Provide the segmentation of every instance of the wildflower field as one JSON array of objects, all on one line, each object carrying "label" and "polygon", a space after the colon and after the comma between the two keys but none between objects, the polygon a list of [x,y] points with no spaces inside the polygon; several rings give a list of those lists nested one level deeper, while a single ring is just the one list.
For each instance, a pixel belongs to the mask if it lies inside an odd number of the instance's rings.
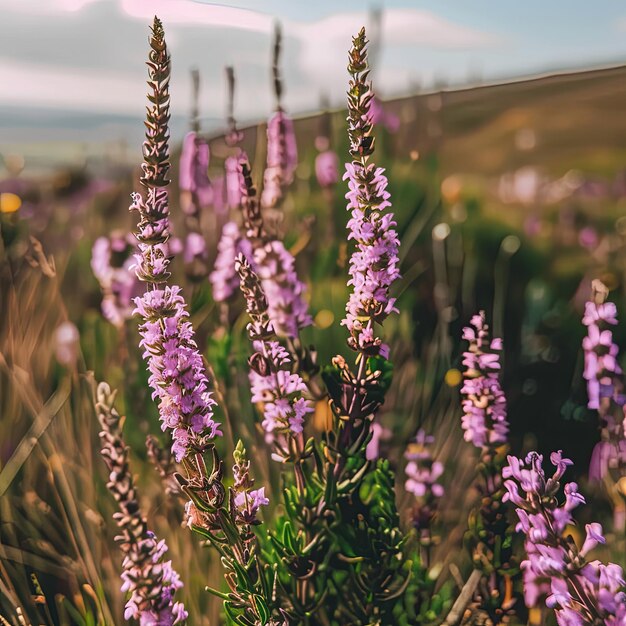
[{"label": "wildflower field", "polygon": [[171,134],[170,73],[167,26],[155,17],[148,34],[145,140],[135,168],[114,164],[98,173],[71,168],[37,184],[22,173],[23,163],[4,155],[0,196],[0,625],[142,625],[495,625],[626,626],[626,393],[622,368],[624,283],[626,267],[625,70],[617,68],[465,90],[439,90],[385,103],[376,98],[365,28],[346,41],[346,107],[295,120],[284,107],[280,27],[274,34],[271,83],[276,107],[259,127],[240,128],[234,96],[247,90],[232,67],[226,68],[227,112],[220,134],[203,130],[198,73],[192,74],[196,97],[185,136]]}]

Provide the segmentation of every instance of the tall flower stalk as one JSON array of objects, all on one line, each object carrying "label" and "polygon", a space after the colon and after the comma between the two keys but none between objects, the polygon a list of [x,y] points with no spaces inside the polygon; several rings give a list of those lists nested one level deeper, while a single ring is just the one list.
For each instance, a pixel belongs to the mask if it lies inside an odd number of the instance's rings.
[{"label": "tall flower stalk", "polygon": [[236,485],[227,491],[223,483],[223,465],[212,441],[220,433],[219,424],[213,420],[214,402],[209,391],[205,367],[194,338],[194,331],[179,287],[167,285],[169,260],[166,246],[169,235],[168,178],[169,164],[169,79],[170,63],[161,22],[155,17],[150,40],[148,106],[141,181],[145,195],[134,194],[132,208],[140,213],[138,238],[140,253],[137,257],[137,276],[148,285],[145,294],[136,300],[136,311],[143,319],[140,330],[154,398],[158,400],[162,430],[171,432],[173,440],[172,453],[185,472],[175,476],[183,491],[190,499],[186,507],[189,526],[208,540],[220,553],[230,591],[229,596],[216,591],[225,600],[224,607],[231,619],[243,624],[271,624],[271,583],[259,562],[256,538],[251,529],[257,522],[256,513],[267,502],[261,490],[250,491],[251,482],[241,474],[247,467],[241,453],[236,459]]},{"label": "tall flower stalk", "polygon": [[604,483],[612,500],[614,511],[614,525],[617,532],[623,533],[626,526],[626,491],[624,484],[626,473],[626,444],[624,412],[626,397],[624,390],[623,373],[617,360],[619,349],[613,338],[611,327],[617,325],[617,309],[614,303],[607,301],[609,290],[601,281],[593,280],[591,298],[586,304],[582,322],[587,328],[587,334],[583,340],[585,364],[583,376],[587,382],[588,400],[588,408],[597,410],[598,414],[601,440],[594,446],[588,475],[592,481]]},{"label": "tall flower stalk", "polygon": [[374,149],[370,109],[373,93],[369,82],[365,30],[361,30],[354,40],[349,55],[348,70],[351,76],[348,93],[348,131],[352,161],[346,164],[344,179],[348,179],[347,208],[352,215],[348,223],[348,240],[354,240],[356,247],[350,258],[349,281],[351,292],[346,307],[346,316],[342,322],[349,332],[348,346],[357,353],[355,374],[342,356],[336,356],[333,362],[339,373],[339,393],[333,397],[333,407],[340,424],[339,446],[347,446],[360,430],[366,438],[369,433],[369,424],[382,400],[378,391],[383,372],[378,365],[389,356],[389,348],[378,335],[378,328],[395,308],[395,299],[390,296],[390,289],[399,276],[399,242],[392,213],[386,210],[391,206],[384,170],[369,162]]},{"label": "tall flower stalk", "polygon": [[358,565],[347,566],[349,575],[368,582],[369,595],[353,587],[343,590],[352,620],[366,619],[389,623],[397,598],[408,583],[408,573],[404,572],[401,551],[403,543],[395,501],[393,475],[386,460],[367,460],[367,445],[372,435],[371,424],[384,398],[391,372],[386,360],[390,352],[379,336],[377,328],[395,308],[390,292],[393,282],[399,277],[398,242],[393,215],[386,210],[390,205],[386,179],[382,169],[369,162],[374,149],[370,111],[372,95],[368,72],[365,29],[353,39],[349,54],[348,129],[352,161],[346,165],[349,190],[346,196],[351,217],[348,223],[349,240],[355,240],[356,248],[351,257],[349,285],[352,289],[346,308],[346,317],[342,322],[349,330],[348,346],[356,352],[356,372],[343,356],[333,358],[333,368],[325,369],[324,378],[335,418],[333,430],[328,435],[324,451],[328,462],[325,472],[328,493],[333,493],[343,518],[337,532],[355,536],[352,546]]},{"label": "tall flower stalk", "polygon": [[502,339],[491,338],[484,311],[472,317],[470,325],[463,330],[463,339],[469,342],[468,349],[463,353],[464,381],[461,390],[463,414],[462,423],[465,439],[480,450],[479,474],[481,479],[478,486],[481,497],[481,506],[470,515],[466,542],[471,552],[475,567],[484,574],[478,586],[473,609],[487,613],[493,623],[500,623],[504,616],[513,609],[515,599],[512,593],[512,582],[510,573],[513,569],[511,540],[503,497],[504,491],[501,473],[507,448],[508,433],[507,406],[506,399],[499,380]]},{"label": "tall flower stalk", "polygon": [[623,626],[626,622],[626,598],[623,568],[614,563],[604,564],[597,560],[587,561],[587,554],[599,544],[606,542],[599,523],[586,524],[586,536],[582,547],[578,548],[572,536],[566,533],[567,527],[573,524],[572,510],[585,502],[575,482],[566,483],[563,489],[565,499],[560,503],[561,481],[566,470],[573,463],[559,452],[551,453],[550,459],[555,468],[554,474],[547,479],[542,465],[543,456],[531,451],[524,460],[508,456],[509,465],[503,470],[507,492],[504,497],[515,505],[519,521],[516,528],[525,535],[527,558],[522,564],[527,602],[532,606],[544,590],[546,606],[555,610],[558,624],[562,626]]},{"label": "tall flower stalk", "polygon": [[170,63],[161,22],[155,18],[150,41],[149,68],[149,100],[151,104],[147,109],[146,136],[143,146],[144,159],[140,181],[144,189],[144,194],[134,193],[131,209],[140,212],[137,237],[140,252],[137,256],[136,274],[147,286],[144,295],[135,299],[136,311],[144,320],[140,326],[141,342],[150,373],[149,382],[153,389],[153,397],[158,398],[162,431],[171,431],[174,442],[172,450],[178,463],[192,451],[201,451],[219,432],[219,424],[213,420],[213,407],[215,403],[210,394],[203,362],[195,341],[194,334],[180,287],[166,285],[169,275],[169,259],[166,245],[170,235],[169,207],[166,187],[169,183],[169,91]]},{"label": "tall flower stalk", "polygon": [[114,408],[115,395],[106,383],[99,383],[96,393],[96,410],[101,427],[100,438],[102,445],[101,454],[110,472],[107,486],[116,499],[120,510],[113,515],[121,532],[116,538],[124,554],[122,579],[123,584],[121,589],[129,595],[124,614],[125,620],[136,619],[141,626],[170,626],[184,623],[188,615],[182,603],[174,601],[175,592],[183,586],[177,573],[172,567],[171,561],[165,560],[164,556],[168,549],[164,541],[159,541],[154,533],[150,531],[146,519],[141,512],[132,473],[129,466],[129,453],[122,434],[122,419]]}]

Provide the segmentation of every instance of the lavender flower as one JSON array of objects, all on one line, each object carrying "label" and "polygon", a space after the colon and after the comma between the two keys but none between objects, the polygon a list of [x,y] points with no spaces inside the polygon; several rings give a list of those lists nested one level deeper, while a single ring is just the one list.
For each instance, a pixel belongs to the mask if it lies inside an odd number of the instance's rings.
[{"label": "lavender flower", "polygon": [[463,332],[463,339],[469,341],[469,349],[464,353],[463,364],[465,368],[463,386],[461,390],[464,415],[462,419],[465,440],[470,441],[478,448],[506,443],[508,430],[506,399],[500,385],[498,375],[500,368],[499,353],[502,349],[502,340],[497,338],[490,340],[489,328],[485,320],[485,313],[482,311],[471,318],[470,327],[466,327]]},{"label": "lavender flower", "polygon": [[[583,376],[587,381],[589,408],[597,409],[600,421],[601,439],[593,450],[589,471],[590,481],[602,481],[613,469],[618,475],[623,474],[626,467],[626,442],[623,425],[625,397],[623,391],[622,371],[617,361],[618,347],[614,342],[610,326],[617,324],[617,311],[614,303],[605,301],[609,292],[605,285],[596,279],[592,283],[592,299],[586,303],[583,324],[588,327],[588,335],[582,340],[585,357],[585,366]],[[623,526],[620,514],[616,508],[616,525]]]},{"label": "lavender flower", "polygon": [[295,438],[301,445],[304,419],[307,414],[313,411],[312,403],[301,396],[308,389],[299,374],[290,372],[291,360],[288,353],[279,342],[274,339],[274,330],[270,319],[268,303],[260,280],[242,254],[237,259],[236,265],[246,303],[247,310],[251,320],[247,328],[255,353],[248,359],[251,369],[249,374],[253,402],[263,404],[263,418],[262,425],[269,442],[273,443],[276,451],[271,455],[274,459],[282,462],[290,458],[289,441]]},{"label": "lavender flower", "polygon": [[374,150],[370,105],[373,97],[370,84],[367,80],[368,71],[365,33],[363,29],[354,39],[350,55],[349,70],[352,76],[348,98],[348,130],[353,161],[347,164],[344,179],[348,179],[349,191],[346,195],[349,210],[352,216],[348,223],[349,239],[356,241],[356,249],[350,259],[350,279],[348,284],[352,289],[346,308],[347,316],[342,322],[350,332],[349,344],[354,350],[370,355],[380,354],[387,359],[389,350],[376,335],[375,324],[381,324],[390,313],[397,310],[394,305],[395,301],[389,294],[391,286],[399,275],[398,241],[393,214],[385,211],[391,205],[384,170],[367,163]]},{"label": "lavender flower", "polygon": [[120,417],[113,405],[115,395],[106,383],[100,383],[96,395],[96,408],[101,426],[100,438],[103,446],[101,453],[110,471],[110,476],[107,486],[117,500],[120,511],[113,516],[122,532],[116,538],[124,554],[121,590],[130,594],[125,609],[124,617],[127,621],[132,618],[139,621],[140,626],[170,626],[183,623],[188,616],[182,603],[174,601],[175,592],[183,586],[177,573],[173,568],[171,562],[164,559],[164,555],[168,548],[163,540],[159,541],[148,528],[146,519],[141,514],[132,474],[129,467],[128,450],[122,435]]},{"label": "lavender flower", "polygon": [[564,535],[567,526],[573,523],[572,510],[586,502],[574,482],[564,485],[564,502],[559,503],[560,482],[566,470],[573,463],[558,451],[551,455],[551,462],[556,468],[552,477],[546,478],[542,465],[543,457],[535,452],[529,453],[524,461],[512,456],[508,457],[509,464],[503,471],[507,493],[504,498],[516,505],[519,522],[516,529],[524,533],[528,559],[522,563],[527,604],[534,605],[545,594],[547,607],[554,608],[559,625],[580,625],[607,624],[623,626],[626,622],[626,595],[623,590],[625,583],[622,567],[612,563],[606,565],[596,561],[588,562],[585,557],[597,544],[606,542],[599,523],[586,524],[586,538],[582,548],[578,549],[572,538]]},{"label": "lavender flower", "polygon": [[268,147],[266,168],[264,174],[264,182],[261,200],[263,207],[276,207],[283,196],[285,188],[292,183],[297,163],[297,151],[295,133],[292,120],[288,118],[283,110],[279,109],[268,122],[267,135]]},{"label": "lavender flower", "polygon": [[269,238],[265,230],[248,162],[245,157],[239,162],[244,182],[242,189],[242,206],[246,236],[253,248],[253,254],[250,262],[259,279],[268,303],[268,314],[275,334],[280,337],[297,338],[300,330],[313,322],[305,299],[307,286],[299,280],[295,267],[295,259],[280,240]]},{"label": "lavender flower", "polygon": [[617,361],[618,347],[614,342],[610,326],[617,324],[617,310],[614,303],[606,301],[608,290],[599,280],[593,280],[592,285],[592,299],[585,304],[585,313],[582,320],[583,324],[588,327],[588,334],[583,340],[583,347],[585,355],[585,366],[583,376],[587,381],[588,397],[588,407],[594,409],[598,409],[602,398],[613,398],[616,391],[616,377],[623,373]]},{"label": "lavender flower", "polygon": [[140,280],[149,284],[144,296],[135,299],[135,311],[144,319],[139,329],[142,336],[141,344],[150,374],[149,382],[153,389],[153,398],[159,398],[159,410],[162,429],[171,431],[174,440],[172,451],[177,461],[181,461],[191,447],[202,449],[205,438],[212,438],[219,434],[218,424],[213,420],[213,405],[203,362],[194,338],[194,333],[180,288],[175,286],[167,286],[169,260],[166,247],[169,236],[169,212],[167,191],[169,164],[168,143],[169,97],[168,88],[170,63],[161,22],[155,18],[150,44],[149,83],[152,90],[147,116],[142,183],[146,190],[144,199],[139,193],[134,194],[131,209],[140,213],[139,231],[137,235],[140,253],[137,257],[136,273]]},{"label": "lavender flower", "polygon": [[94,243],[92,250],[91,266],[94,274],[100,285],[103,295],[101,308],[104,318],[118,328],[123,326],[124,322],[132,316],[133,307],[132,300],[138,291],[138,281],[131,269],[134,262],[133,252],[135,244],[130,235],[128,237],[115,231],[110,237],[99,237]]},{"label": "lavender flower", "polygon": [[312,324],[312,319],[308,311],[308,305],[305,299],[306,291],[306,285],[298,278],[295,268],[295,260],[293,256],[285,247],[282,241],[272,240],[254,250],[254,266],[258,275],[268,301],[268,313],[277,336],[294,338],[298,336],[299,330]]},{"label": "lavender flower", "polygon": [[407,476],[405,490],[415,496],[417,503],[413,511],[413,524],[419,530],[428,529],[437,509],[437,500],[444,495],[444,488],[437,481],[444,472],[444,467],[441,462],[433,460],[430,448],[434,442],[434,437],[426,434],[424,430],[420,429],[417,434],[415,442],[410,444],[405,453],[405,457],[408,461],[405,471]]},{"label": "lavender flower", "polygon": [[213,288],[213,297],[216,302],[223,302],[229,299],[239,287],[239,278],[235,269],[235,263],[237,256],[241,253],[248,259],[252,258],[252,247],[249,241],[241,235],[238,225],[232,221],[224,224],[220,240],[218,244],[218,251],[213,272],[208,276]]},{"label": "lavender flower", "polygon": [[272,68],[274,89],[276,100],[276,111],[269,121],[267,128],[267,162],[264,174],[264,182],[261,202],[264,207],[271,208],[277,207],[283,197],[285,188],[292,183],[297,163],[297,150],[295,134],[292,120],[287,117],[281,104],[283,86],[279,66],[282,39],[280,27],[276,25]]}]

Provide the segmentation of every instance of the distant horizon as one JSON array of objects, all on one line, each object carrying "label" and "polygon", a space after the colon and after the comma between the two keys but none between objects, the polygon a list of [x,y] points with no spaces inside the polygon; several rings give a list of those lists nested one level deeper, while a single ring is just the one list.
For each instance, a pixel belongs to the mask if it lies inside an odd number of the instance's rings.
[{"label": "distant horizon", "polygon": [[[80,111],[33,105],[27,106],[12,106],[0,102],[0,156],[23,152],[28,147],[29,157],[32,166],[39,161],[51,165],[66,162],[61,156],[54,158],[50,153],[51,146],[71,146],[74,153],[84,153],[88,146],[98,146],[98,151],[87,155],[91,158],[102,158],[110,147],[124,144],[129,163],[133,163],[143,140],[143,128],[140,117],[128,113]],[[608,72],[626,67],[626,61],[607,62],[602,64],[585,67],[567,67],[548,69],[527,75],[493,78],[489,80],[458,82],[446,84],[441,89],[432,84],[426,88],[394,94],[383,99],[383,102],[392,102],[440,92],[452,92],[486,88],[579,74]],[[173,110],[171,118],[172,141],[175,145],[181,142],[184,135],[189,129],[189,114]],[[200,117],[205,134],[218,138],[226,127],[225,119]],[[319,107],[315,109],[289,112],[294,119],[306,119],[317,115],[322,111]],[[267,117],[238,120],[238,125],[245,130],[263,123]],[[343,106],[330,106],[329,111],[341,111]],[[117,137],[111,131],[117,131]],[[94,126],[94,119],[99,122]]]}]

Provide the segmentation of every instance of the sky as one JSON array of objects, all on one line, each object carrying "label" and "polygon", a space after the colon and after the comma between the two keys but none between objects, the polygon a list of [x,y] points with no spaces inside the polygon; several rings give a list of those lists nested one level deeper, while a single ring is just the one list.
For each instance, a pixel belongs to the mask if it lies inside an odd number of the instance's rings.
[{"label": "sky", "polygon": [[177,119],[189,114],[191,88],[190,69],[197,66],[201,75],[201,113],[206,129],[220,128],[224,120],[226,87],[223,67],[234,64],[237,80],[236,114],[243,122],[265,118],[274,107],[270,79],[271,40],[275,19],[281,21],[285,39],[283,62],[286,107],[293,115],[315,110],[324,95],[337,107],[343,103],[347,80],[345,68],[351,34],[370,22],[370,6],[383,11],[380,45],[373,73],[375,90],[384,98],[430,88],[436,80],[457,85],[478,79],[488,82],[567,69],[626,63],[626,4],[610,0],[527,0],[523,2],[484,0],[377,0],[375,4],[361,0],[226,0],[221,4],[197,0],[0,0],[0,131],[15,142],[27,127],[45,126],[51,137],[56,132],[83,134],[93,115],[102,120],[100,131],[117,118],[139,119],[143,116],[148,27],[155,12],[163,20],[172,57],[172,110]]}]

